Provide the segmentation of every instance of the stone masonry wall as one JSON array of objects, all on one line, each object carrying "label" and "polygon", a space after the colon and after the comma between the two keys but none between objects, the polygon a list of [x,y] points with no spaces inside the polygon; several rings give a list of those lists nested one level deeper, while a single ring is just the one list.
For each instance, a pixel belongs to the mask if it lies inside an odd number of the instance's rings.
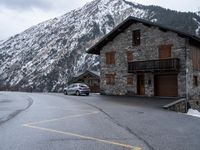
[{"label": "stone masonry wall", "polygon": [[[200,49],[192,45],[188,45],[188,56],[187,60],[188,58],[187,65],[187,83],[188,99],[191,100],[200,100],[200,69],[199,71],[194,69],[193,67],[192,58],[191,53],[192,55],[192,50],[199,50],[200,52]],[[198,84],[198,86],[195,86],[193,83],[193,76],[197,76]]]},{"label": "stone masonry wall", "polygon": [[191,100],[189,101],[190,105],[191,108],[199,111],[200,113],[200,100]]},{"label": "stone masonry wall", "polygon": [[[129,93],[133,95],[137,95],[137,75],[132,73],[134,80],[134,85],[127,85],[127,78],[128,74],[128,70],[127,56],[126,51],[130,51],[133,52],[133,61],[139,61],[159,59],[158,50],[160,45],[168,44],[172,44],[172,55],[171,53],[172,58],[180,58],[180,71],[178,75],[178,97],[185,97],[186,89],[186,82],[185,71],[186,65],[185,60],[186,56],[185,51],[185,39],[180,37],[175,33],[168,31],[167,32],[159,30],[157,27],[148,27],[140,23],[137,23],[132,25],[123,32],[116,37],[101,49],[100,53],[101,59],[101,81],[100,85],[102,94],[113,95],[125,95]],[[150,73],[145,73],[145,96],[154,96],[154,74]],[[132,31],[140,28],[141,36],[141,44],[138,46],[132,46]],[[106,62],[105,52],[116,51],[115,57],[115,61],[116,60],[114,65],[108,65],[104,62]],[[105,75],[112,73],[116,75],[115,85],[107,85],[106,82]],[[147,82],[150,80],[152,82]]]}]

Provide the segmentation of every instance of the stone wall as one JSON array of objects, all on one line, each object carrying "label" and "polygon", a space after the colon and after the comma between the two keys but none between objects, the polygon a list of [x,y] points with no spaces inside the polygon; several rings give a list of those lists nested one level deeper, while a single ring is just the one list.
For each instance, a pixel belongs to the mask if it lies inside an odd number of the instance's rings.
[{"label": "stone wall", "polygon": [[[188,43],[188,53],[187,57],[188,55],[187,62],[187,87],[188,99],[191,100],[197,100],[199,99],[200,101],[200,69],[199,71],[194,69],[193,67],[192,56],[192,50],[199,50],[200,52],[200,48],[194,47],[196,46],[190,45]],[[194,75],[197,76],[198,84],[198,86],[195,86],[193,82],[193,77]]]},{"label": "stone wall", "polygon": [[[125,94],[137,95],[137,74],[131,74],[134,78],[134,85],[127,85],[127,81],[128,71],[127,69],[128,67],[126,51],[130,51],[133,52],[133,61],[141,61],[148,60],[159,59],[158,52],[159,45],[172,44],[172,58],[179,58],[181,67],[180,66],[180,71],[178,75],[178,97],[185,97],[186,89],[186,81],[185,72],[186,68],[185,51],[186,50],[185,43],[185,39],[180,37],[176,33],[168,31],[162,31],[155,27],[148,27],[140,23],[137,23],[132,25],[123,32],[116,37],[101,49],[100,53],[101,59],[101,83],[100,85],[102,94],[113,95],[127,95]],[[150,73],[145,73],[145,96],[149,97],[154,95],[154,74]],[[132,31],[140,28],[141,34],[141,44],[138,46],[132,46]],[[116,51],[115,58],[116,62],[115,65],[108,65],[104,62],[106,62],[105,52]],[[115,85],[107,85],[106,83],[105,74],[109,74],[111,73],[116,74],[116,80]],[[147,81],[150,80],[151,84]]]},{"label": "stone wall", "polygon": [[162,107],[169,110],[178,112],[187,113],[188,108],[186,99],[180,99],[178,100],[173,102]]},{"label": "stone wall", "polygon": [[180,99],[164,106],[163,107],[163,108],[174,111],[178,112],[187,113],[189,108],[200,111],[200,100],[192,100],[186,101],[186,99]]},{"label": "stone wall", "polygon": [[191,108],[199,111],[200,113],[200,100],[191,100],[189,101],[190,105]]}]

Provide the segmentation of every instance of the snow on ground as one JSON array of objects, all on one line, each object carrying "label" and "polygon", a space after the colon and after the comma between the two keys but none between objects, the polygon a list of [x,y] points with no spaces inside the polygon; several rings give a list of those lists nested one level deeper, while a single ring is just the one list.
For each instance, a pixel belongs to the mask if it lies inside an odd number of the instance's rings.
[{"label": "snow on ground", "polygon": [[196,117],[200,117],[200,112],[196,110],[192,109],[189,109],[187,113],[187,115],[195,116]]}]

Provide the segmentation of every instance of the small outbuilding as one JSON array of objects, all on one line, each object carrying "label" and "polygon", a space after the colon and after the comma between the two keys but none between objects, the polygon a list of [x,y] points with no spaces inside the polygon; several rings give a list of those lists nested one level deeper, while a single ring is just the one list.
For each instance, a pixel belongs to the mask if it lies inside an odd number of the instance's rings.
[{"label": "small outbuilding", "polygon": [[92,93],[99,93],[100,91],[100,73],[97,71],[85,70],[87,71],[78,74],[72,78],[73,79],[69,81],[68,84],[77,83],[83,83],[89,86]]}]

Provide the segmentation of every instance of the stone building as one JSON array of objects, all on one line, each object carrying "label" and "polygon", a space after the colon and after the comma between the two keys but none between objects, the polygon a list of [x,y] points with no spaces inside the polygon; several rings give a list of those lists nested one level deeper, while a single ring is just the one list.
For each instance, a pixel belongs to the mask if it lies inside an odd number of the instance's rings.
[{"label": "stone building", "polygon": [[150,97],[156,96],[163,97],[172,97],[192,99],[200,99],[200,86],[199,82],[200,78],[200,38],[154,23],[133,17],[129,17],[120,24],[98,42],[95,45],[88,49],[88,53],[93,54],[100,55],[101,66],[100,93],[108,95],[138,95]]},{"label": "stone building", "polygon": [[78,74],[71,79],[68,83],[68,84],[77,83],[83,83],[89,86],[92,93],[99,93],[100,89],[100,73],[96,71],[86,70],[86,71],[79,74]]}]

